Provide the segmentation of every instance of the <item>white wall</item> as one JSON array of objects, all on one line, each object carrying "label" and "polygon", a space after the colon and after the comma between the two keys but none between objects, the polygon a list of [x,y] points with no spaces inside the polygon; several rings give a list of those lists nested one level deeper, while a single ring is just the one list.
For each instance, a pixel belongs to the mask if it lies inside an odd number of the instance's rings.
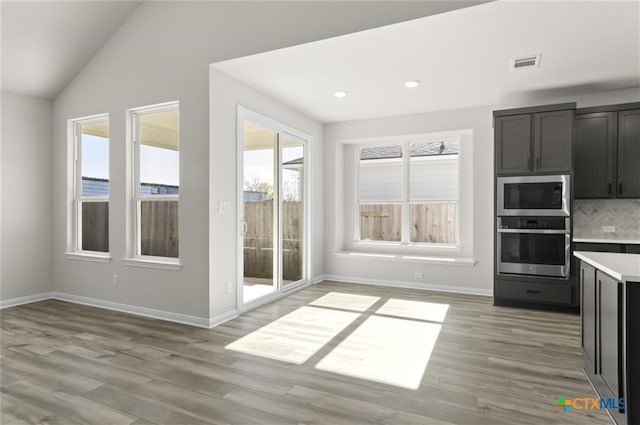
[{"label": "white wall", "polygon": [[52,190],[51,179],[51,156],[52,152],[51,137],[52,102],[9,93],[2,91],[1,98],[2,126],[1,135],[1,218],[0,301],[50,292],[51,288],[51,245],[52,241],[51,220]]},{"label": "white wall", "polygon": [[[323,274],[323,186],[323,129],[321,124],[272,99],[251,87],[216,69],[212,65],[210,76],[210,201],[210,286],[210,302],[211,316],[215,317],[236,308],[237,266],[237,239],[238,231],[237,208],[242,206],[237,206],[237,144],[236,140],[237,106],[242,106],[311,136],[312,140],[308,145],[306,154],[311,160],[311,190],[308,195],[312,214],[311,243],[311,278]],[[232,205],[231,214],[218,214],[217,205],[219,201],[230,201]],[[226,293],[226,282],[233,282],[233,293]]]},{"label": "white wall", "polygon": [[[492,108],[485,107],[452,111],[437,112],[387,118],[328,124],[325,128],[325,264],[325,273],[332,276],[380,281],[390,281],[441,286],[452,290],[490,293],[492,286],[493,261],[491,251],[485,248],[485,241],[492,242],[492,206],[493,202],[492,181],[493,134],[491,126]],[[461,142],[460,165],[460,251],[437,251],[432,254],[424,253],[420,255],[443,255],[461,258],[474,258],[477,262],[475,266],[447,266],[361,257],[349,258],[334,255],[344,250],[358,249],[349,244],[354,233],[353,204],[354,195],[352,186],[353,150],[350,145],[342,143],[352,140],[429,133],[449,132],[470,129],[473,136],[463,135]],[[424,277],[419,279],[414,278],[414,272],[422,272]]]},{"label": "white wall", "polygon": [[[322,2],[143,2],[119,30],[92,59],[76,78],[55,100],[53,131],[53,252],[54,290],[75,295],[205,318],[210,316],[209,295],[222,301],[212,309],[216,312],[230,308],[229,296],[217,283],[212,290],[222,292],[209,294],[209,75],[209,63],[311,41],[422,16],[446,6],[445,2],[405,3],[400,8],[392,2],[352,2],[348,3]],[[121,260],[125,255],[125,109],[175,100],[180,101],[181,133],[180,255],[183,265],[180,271],[155,270],[124,265]],[[110,114],[110,168],[111,183],[110,232],[111,264],[102,264],[65,259],[62,254],[66,246],[66,120],[105,112]],[[225,163],[234,163],[235,155],[227,158],[228,150],[226,146],[210,154]],[[228,270],[212,268],[214,282],[221,282],[229,277]],[[226,247],[215,253],[226,266],[228,251]],[[112,274],[119,274],[120,286],[112,286]],[[228,197],[225,188],[220,196]]]}]

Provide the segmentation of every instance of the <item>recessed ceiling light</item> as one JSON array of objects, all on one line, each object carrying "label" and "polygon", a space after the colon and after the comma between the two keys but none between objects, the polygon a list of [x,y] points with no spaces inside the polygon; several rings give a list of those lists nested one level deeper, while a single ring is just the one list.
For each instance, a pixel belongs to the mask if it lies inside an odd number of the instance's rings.
[{"label": "recessed ceiling light", "polygon": [[405,86],[408,88],[413,88],[417,87],[420,83],[420,81],[418,80],[410,80],[405,82]]},{"label": "recessed ceiling light", "polygon": [[346,96],[347,94],[347,92],[345,91],[336,91],[334,94],[334,96],[338,98],[342,98]]}]

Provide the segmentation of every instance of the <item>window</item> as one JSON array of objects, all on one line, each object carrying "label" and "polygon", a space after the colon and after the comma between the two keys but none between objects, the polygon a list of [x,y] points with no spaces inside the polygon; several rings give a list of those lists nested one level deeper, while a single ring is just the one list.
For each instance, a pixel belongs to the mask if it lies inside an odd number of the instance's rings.
[{"label": "window", "polygon": [[71,214],[72,230],[69,251],[78,253],[97,254],[109,252],[109,119],[107,114],[70,121],[71,138],[73,142],[71,146],[73,163],[72,181],[73,195]]},{"label": "window", "polygon": [[132,205],[134,221],[134,257],[160,257],[166,259],[177,259],[179,255],[179,111],[177,102],[157,106],[141,108],[131,111],[131,117],[133,136],[133,190]]},{"label": "window", "polygon": [[359,152],[358,195],[358,240],[363,241],[380,241],[404,244],[458,244],[459,162],[460,139],[449,140],[405,142],[381,146],[360,146]]}]

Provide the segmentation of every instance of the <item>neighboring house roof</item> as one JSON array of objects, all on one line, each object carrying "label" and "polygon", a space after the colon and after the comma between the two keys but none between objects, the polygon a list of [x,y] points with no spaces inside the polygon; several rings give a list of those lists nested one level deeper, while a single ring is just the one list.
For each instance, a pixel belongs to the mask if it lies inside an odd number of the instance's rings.
[{"label": "neighboring house roof", "polygon": [[299,157],[299,158],[294,159],[283,163],[283,166],[292,165],[299,165],[303,164],[304,159],[303,157]]},{"label": "neighboring house roof", "polygon": [[[410,144],[410,157],[416,157],[446,155],[457,155],[459,152],[459,141],[448,141],[446,142],[431,142]],[[380,146],[378,147],[365,147],[360,150],[361,160],[400,158],[402,157],[402,146]]]},{"label": "neighboring house roof", "polygon": [[[95,196],[108,195],[109,191],[109,179],[82,176],[82,193],[86,196]],[[153,183],[141,182],[141,192],[144,194],[177,194],[179,190],[179,186]]]}]

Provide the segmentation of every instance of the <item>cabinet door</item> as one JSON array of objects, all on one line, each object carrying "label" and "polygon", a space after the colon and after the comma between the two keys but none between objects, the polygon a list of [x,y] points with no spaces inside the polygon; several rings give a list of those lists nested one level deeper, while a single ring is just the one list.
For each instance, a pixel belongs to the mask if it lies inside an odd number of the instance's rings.
[{"label": "cabinet door", "polygon": [[535,113],[534,126],[534,172],[570,172],[572,167],[572,150],[574,111],[568,110],[563,111],[559,111],[540,113]]},{"label": "cabinet door", "polygon": [[496,170],[497,174],[525,174],[530,172],[531,130],[531,116],[527,114],[501,117],[496,117],[495,124],[496,164]]},{"label": "cabinet door", "polygon": [[640,197],[640,110],[630,110],[618,112],[618,147],[617,176],[618,180],[617,195],[618,198],[636,198]]},{"label": "cabinet door", "polygon": [[615,112],[604,112],[579,115],[576,116],[575,124],[574,167],[574,198],[609,198],[614,196],[615,190],[615,179],[614,166],[617,125]]},{"label": "cabinet door", "polygon": [[581,340],[582,348],[586,358],[585,365],[587,372],[593,375],[597,373],[596,366],[597,359],[596,354],[596,276],[595,269],[582,261],[580,268],[581,296]]},{"label": "cabinet door", "polygon": [[599,370],[601,377],[611,392],[614,398],[621,398],[620,384],[619,380],[621,367],[620,355],[621,353],[619,329],[621,324],[620,317],[621,308],[620,301],[620,284],[612,278],[598,270],[596,274],[599,290],[600,299],[599,306],[599,331],[598,336],[600,349],[598,353],[600,357],[599,364]]}]

